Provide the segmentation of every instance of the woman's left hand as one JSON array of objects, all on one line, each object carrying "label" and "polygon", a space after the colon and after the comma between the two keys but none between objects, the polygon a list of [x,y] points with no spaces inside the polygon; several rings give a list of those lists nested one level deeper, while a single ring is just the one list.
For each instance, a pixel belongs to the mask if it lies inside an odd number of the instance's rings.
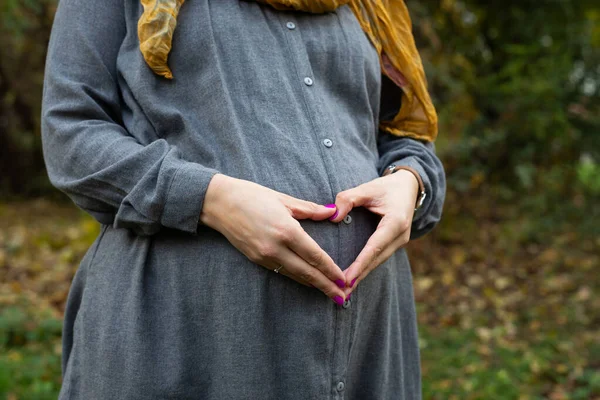
[{"label": "woman's left hand", "polygon": [[344,272],[349,286],[345,290],[346,295],[350,294],[355,286],[373,270],[389,258],[394,252],[408,243],[409,239],[416,200],[418,195],[419,185],[417,179],[410,171],[400,170],[395,173],[380,177],[351,189],[338,193],[335,203],[339,214],[330,221],[339,222],[355,207],[362,206],[382,217],[376,229],[356,259]]}]

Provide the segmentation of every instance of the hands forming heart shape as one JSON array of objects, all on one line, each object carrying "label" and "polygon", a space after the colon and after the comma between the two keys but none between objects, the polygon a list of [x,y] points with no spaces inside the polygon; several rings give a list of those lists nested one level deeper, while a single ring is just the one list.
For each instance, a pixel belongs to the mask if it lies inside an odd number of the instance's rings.
[{"label": "hands forming heart shape", "polygon": [[[218,174],[213,177],[206,192],[200,221],[223,234],[232,244],[252,261],[268,269],[275,270],[304,285],[316,287],[340,306],[349,297],[358,284],[373,270],[384,262],[396,251],[408,243],[412,221],[419,185],[415,176],[409,171],[401,170],[393,174],[377,178],[353,188],[338,193],[334,204],[322,205],[298,199],[252,182]],[[298,220],[303,219],[341,221],[355,207],[361,206],[382,217],[376,229],[355,260],[346,270],[342,271],[331,258],[303,229]]]}]

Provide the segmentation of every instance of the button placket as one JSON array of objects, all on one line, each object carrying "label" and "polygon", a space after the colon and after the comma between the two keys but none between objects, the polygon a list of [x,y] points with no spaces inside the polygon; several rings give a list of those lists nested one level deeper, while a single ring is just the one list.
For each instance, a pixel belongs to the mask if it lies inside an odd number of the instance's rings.
[{"label": "button placket", "polygon": [[[339,154],[330,149],[336,139],[336,133],[331,130],[332,123],[328,114],[321,91],[323,88],[318,85],[320,77],[314,75],[304,39],[299,34],[288,27],[290,17],[281,15],[281,27],[286,31],[285,40],[289,44],[290,67],[294,72],[299,84],[299,95],[303,97],[306,112],[312,126],[317,145],[321,141],[320,151],[321,159],[328,172],[332,198],[342,189],[339,184],[339,179],[334,172],[338,163]],[[347,329],[352,326],[354,313],[352,309],[345,309],[332,303],[332,310],[334,320],[332,344],[331,350],[331,377],[330,386],[338,399],[343,399],[345,391],[345,367],[348,361],[351,336]],[[341,265],[341,260],[344,256],[341,245],[335,253],[331,255],[335,262]],[[340,235],[344,229],[338,229],[336,234]],[[351,303],[346,303],[347,308]],[[337,18],[334,14],[331,18]],[[343,387],[339,386],[341,381]]]}]

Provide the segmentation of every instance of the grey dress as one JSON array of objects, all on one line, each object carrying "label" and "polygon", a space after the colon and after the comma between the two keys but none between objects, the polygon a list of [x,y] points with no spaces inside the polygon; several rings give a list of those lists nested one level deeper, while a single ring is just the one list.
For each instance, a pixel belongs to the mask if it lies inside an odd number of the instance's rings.
[{"label": "grey dress", "polygon": [[[397,111],[397,94],[382,77],[377,54],[348,7],[322,15],[278,11],[258,3],[233,0],[188,0],[181,9],[169,61],[175,78],[171,81],[155,75],[142,59],[137,36],[137,22],[142,10],[139,0],[63,0],[59,3],[49,45],[44,86],[42,124],[44,156],[51,182],[102,224],[100,233],[83,258],[71,285],[64,318],[62,399],[420,399],[421,392],[418,338],[410,266],[404,249],[399,250],[358,285],[350,301],[340,307],[320,292],[252,263],[220,233],[198,222],[207,185],[216,172],[249,180],[290,195],[321,204],[333,203],[337,193],[376,178],[394,161],[415,168],[424,180],[427,196],[412,225],[412,240],[430,231],[440,219],[445,195],[445,175],[433,145],[380,132],[377,128],[381,114]],[[351,264],[375,229],[380,217],[363,208],[354,208],[344,222],[301,220],[301,225],[343,270]]]}]

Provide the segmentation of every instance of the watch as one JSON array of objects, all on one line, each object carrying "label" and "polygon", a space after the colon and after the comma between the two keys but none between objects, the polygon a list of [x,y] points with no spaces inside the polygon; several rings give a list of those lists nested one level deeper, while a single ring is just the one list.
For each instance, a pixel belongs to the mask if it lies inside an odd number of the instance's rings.
[{"label": "watch", "polygon": [[383,172],[382,177],[396,172],[402,169],[410,171],[416,178],[418,182],[419,186],[419,194],[417,198],[415,210],[416,211],[421,208],[424,202],[426,195],[425,188],[422,179],[420,175],[414,168],[407,166],[391,164]]}]

